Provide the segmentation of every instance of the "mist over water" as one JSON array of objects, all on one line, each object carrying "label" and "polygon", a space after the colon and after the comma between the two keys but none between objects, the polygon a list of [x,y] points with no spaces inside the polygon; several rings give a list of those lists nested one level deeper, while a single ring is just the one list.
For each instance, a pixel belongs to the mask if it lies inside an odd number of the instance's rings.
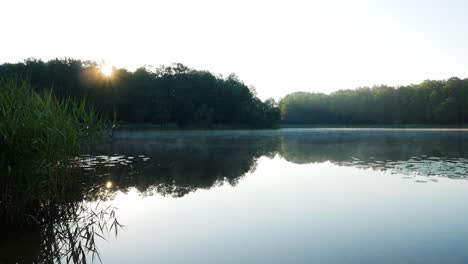
[{"label": "mist over water", "polygon": [[468,133],[459,130],[324,129],[283,129],[267,131],[118,131],[113,140],[94,146],[88,154],[76,158],[85,179],[82,185],[83,198],[88,202],[112,206],[115,210],[115,216],[124,227],[107,241],[97,240],[97,246],[103,263],[279,263],[399,263],[463,263],[467,261],[468,231],[464,223],[468,222],[468,206],[464,202],[468,197],[468,147]]}]

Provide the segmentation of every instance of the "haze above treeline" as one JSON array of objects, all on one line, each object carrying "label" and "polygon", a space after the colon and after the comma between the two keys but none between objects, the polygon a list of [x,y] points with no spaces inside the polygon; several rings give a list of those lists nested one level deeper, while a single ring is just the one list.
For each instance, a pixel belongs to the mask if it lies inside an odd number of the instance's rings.
[{"label": "haze above treeline", "polygon": [[382,85],[337,91],[330,94],[303,92],[296,92],[286,95],[277,102],[273,99],[259,100],[253,86],[248,86],[234,73],[226,77],[207,71],[192,69],[180,63],[150,69],[146,67],[139,68],[133,72],[123,69],[113,69],[110,73],[96,62],[71,59],[57,59],[46,62],[34,59],[29,59],[19,63],[7,63],[0,65],[0,78],[18,78],[30,82],[37,91],[42,92],[50,90],[59,98],[87,99],[100,112],[110,117],[115,113],[118,120],[123,123],[148,123],[161,125],[176,124],[180,127],[211,127],[215,125],[224,125],[232,127],[245,127],[264,128],[275,127],[281,124],[312,125],[398,125],[413,124],[436,125],[442,124],[461,125],[468,122],[468,79],[451,78],[447,80],[428,80],[421,83],[398,87]]}]

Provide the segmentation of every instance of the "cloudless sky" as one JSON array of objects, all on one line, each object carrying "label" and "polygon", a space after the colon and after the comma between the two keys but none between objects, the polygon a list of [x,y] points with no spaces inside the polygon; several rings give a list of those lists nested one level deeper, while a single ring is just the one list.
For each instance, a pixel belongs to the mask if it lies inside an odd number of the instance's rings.
[{"label": "cloudless sky", "polygon": [[225,75],[234,72],[247,84],[255,86],[261,98],[273,97],[277,99],[295,90],[330,93],[336,90],[377,84],[402,85],[421,82],[426,79],[446,79],[453,76],[468,78],[468,1],[443,0],[438,1],[368,0],[278,1],[166,0],[162,1],[115,0],[111,1],[87,0],[74,1],[58,0],[0,0],[0,62],[16,62],[31,57],[47,60],[60,57],[94,60],[133,70],[139,66],[168,64],[179,62],[196,69],[207,70]]}]

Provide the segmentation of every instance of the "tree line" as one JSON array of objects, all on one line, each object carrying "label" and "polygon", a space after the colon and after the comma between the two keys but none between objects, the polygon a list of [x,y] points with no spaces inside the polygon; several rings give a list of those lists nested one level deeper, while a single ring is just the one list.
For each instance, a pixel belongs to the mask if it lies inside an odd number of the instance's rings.
[{"label": "tree line", "polygon": [[111,76],[105,76],[96,62],[71,59],[56,59],[45,62],[37,59],[28,59],[23,62],[11,64],[7,63],[0,65],[0,78],[11,78],[24,79],[30,82],[36,91],[41,92],[52,90],[53,94],[60,98],[87,99],[95,109],[107,116],[111,117],[116,113],[118,120],[127,123],[176,124],[181,127],[191,126],[204,127],[220,124],[234,127],[239,126],[243,127],[264,128],[274,127],[280,119],[280,112],[277,104],[272,98],[262,102],[256,95],[254,88],[250,88],[245,84],[234,74],[224,77],[205,71],[194,70],[179,63],[168,66],[163,65],[153,70],[143,67],[131,72],[125,69],[118,69],[114,68]]},{"label": "tree line", "polygon": [[117,119],[125,123],[148,123],[161,125],[176,124],[180,127],[210,127],[214,125],[226,125],[230,127],[269,128],[282,124],[304,125],[308,124],[363,125],[422,124],[431,125],[446,124],[459,125],[468,123],[468,79],[451,78],[447,80],[427,80],[419,84],[397,87],[392,87],[384,85],[337,91],[330,94],[302,92],[297,92],[289,94],[276,103],[274,99],[260,100],[256,95],[255,89],[246,85],[234,74],[225,77],[206,71],[195,70],[179,63],[168,66],[163,65],[153,70],[143,67],[131,72],[125,69],[113,69],[112,76],[105,76],[96,62],[71,59],[56,59],[45,62],[41,60],[29,59],[19,63],[7,63],[0,65],[0,79],[13,77],[27,80],[41,93],[51,89],[58,98],[86,99],[100,112],[111,118],[116,113]]},{"label": "tree line", "polygon": [[350,90],[340,90],[330,94],[302,92],[298,92],[287,95],[279,102],[283,123],[290,124],[341,124],[345,125],[394,124],[425,124],[429,125],[444,124],[450,124],[459,125],[468,123],[468,79],[460,79],[455,77],[447,80],[438,81],[434,80],[427,80],[419,84],[399,87],[382,86],[367,87]]}]

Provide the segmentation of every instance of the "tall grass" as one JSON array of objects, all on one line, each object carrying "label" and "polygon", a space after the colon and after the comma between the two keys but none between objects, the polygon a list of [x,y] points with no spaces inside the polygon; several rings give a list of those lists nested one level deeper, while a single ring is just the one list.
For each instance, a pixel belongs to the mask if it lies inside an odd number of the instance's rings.
[{"label": "tall grass", "polygon": [[[100,259],[95,242],[95,238],[104,236],[106,232],[114,230],[116,235],[118,229],[122,227],[115,217],[113,209],[109,207],[98,209],[97,204],[94,209],[83,201],[80,176],[75,169],[76,164],[75,159],[89,142],[103,131],[107,124],[86,102],[69,99],[59,99],[50,92],[46,94],[38,94],[27,82],[15,79],[0,80],[0,235],[19,229],[32,228],[40,235],[39,252],[34,262],[43,263],[63,262],[70,263],[87,263],[87,258],[91,254],[91,260]],[[114,127],[117,114],[114,113]]]},{"label": "tall grass", "polygon": [[59,160],[65,157],[79,152],[84,139],[88,138],[101,127],[102,123],[100,118],[93,109],[87,106],[86,101],[77,101],[69,99],[60,101],[51,93],[40,95],[33,91],[27,82],[11,79],[0,81],[0,135],[8,153],[13,155],[12,158],[22,158],[35,156],[36,160]]},{"label": "tall grass", "polygon": [[15,79],[0,80],[0,215],[10,217],[12,221],[17,221],[17,214],[29,215],[34,219],[34,212],[42,203],[62,198],[67,189],[68,183],[74,182],[70,167],[70,159],[79,154],[85,144],[102,130],[104,126],[103,120],[86,102],[69,99],[60,100],[51,93],[43,94],[37,94],[27,82]]}]

